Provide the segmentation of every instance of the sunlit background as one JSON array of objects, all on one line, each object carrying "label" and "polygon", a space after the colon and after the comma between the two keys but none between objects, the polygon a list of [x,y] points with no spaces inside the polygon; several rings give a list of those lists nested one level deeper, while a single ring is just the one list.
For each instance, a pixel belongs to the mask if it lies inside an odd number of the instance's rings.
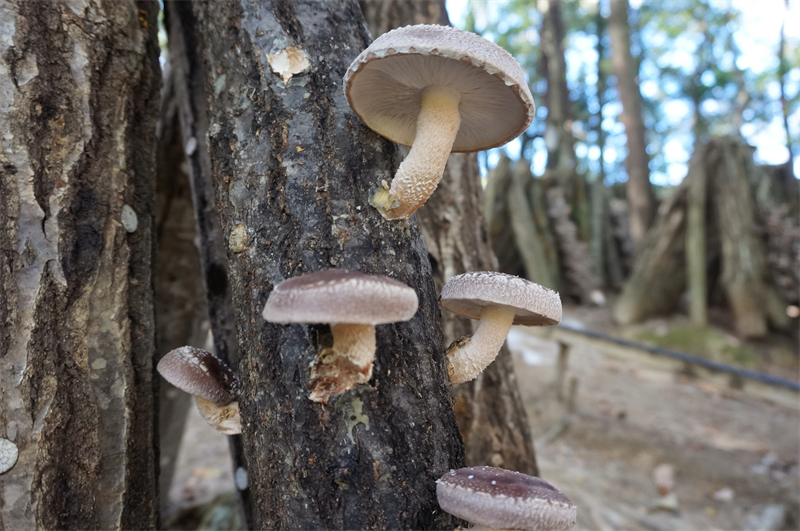
[{"label": "sunlit background", "polygon": [[[696,136],[731,135],[737,130],[756,150],[756,162],[775,166],[789,160],[789,146],[794,145],[794,175],[800,175],[800,20],[800,1],[758,0],[685,1],[681,0],[630,1],[632,52],[639,62],[640,88],[643,98],[652,183],[659,185],[676,185],[685,177]],[[581,171],[599,175],[601,155],[607,183],[626,181],[624,125],[618,120],[622,109],[610,63],[610,44],[607,32],[598,40],[598,14],[608,17],[608,0],[585,0],[563,3],[568,86],[575,120],[572,130]],[[538,108],[537,119],[527,132],[533,138],[526,146],[524,156],[531,161],[534,175],[543,174],[547,160],[544,131],[546,81],[538,72],[541,17],[534,0],[447,0],[447,10],[454,26],[476,32],[508,49],[525,67]],[[482,172],[498,163],[500,149],[491,151],[481,158]],[[503,148],[514,160],[520,156],[523,140],[519,138]],[[781,94],[781,77],[786,97],[788,132],[785,125]],[[604,71],[606,89],[598,92],[598,68]],[[598,143],[598,123],[605,137],[602,149]],[[783,29],[784,62],[779,62]]]}]

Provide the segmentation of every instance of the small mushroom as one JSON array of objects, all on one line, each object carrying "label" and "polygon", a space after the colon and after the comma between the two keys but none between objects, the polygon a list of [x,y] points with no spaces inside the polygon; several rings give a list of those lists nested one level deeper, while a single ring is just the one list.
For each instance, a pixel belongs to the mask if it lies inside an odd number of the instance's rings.
[{"label": "small mushroom", "polygon": [[278,324],[301,323],[325,323],[330,325],[333,341],[333,346],[319,352],[311,370],[310,397],[312,401],[326,403],[330,397],[348,390],[361,383],[365,383],[371,378],[376,346],[375,325],[409,320],[415,315],[418,305],[416,291],[402,283],[387,277],[370,275],[355,271],[331,269],[319,272],[306,274],[286,280],[277,285],[270,295],[262,314],[265,320]]},{"label": "small mushroom", "polygon": [[407,218],[426,202],[438,185],[451,152],[472,152],[501,146],[525,131],[534,116],[534,104],[521,67],[507,51],[473,33],[436,25],[415,25],[393,30],[380,36],[352,62],[344,78],[345,92],[352,109],[366,125],[377,133],[397,143],[412,147],[396,174],[390,188],[383,187],[372,193],[370,201],[387,220]]},{"label": "small mushroom", "polygon": [[557,324],[561,319],[562,313],[561,300],[557,292],[516,276],[495,272],[470,272],[452,278],[443,286],[439,304],[450,311],[480,321],[479,327],[473,336],[456,340],[446,351],[448,358],[448,373],[452,384],[467,382],[478,376],[496,357],[503,344],[512,324],[531,326],[547,326]]},{"label": "small mushroom", "polygon": [[19,452],[18,448],[14,442],[4,438],[0,438],[0,474],[3,474],[12,469],[18,460]]},{"label": "small mushroom", "polygon": [[471,529],[488,529],[546,531],[567,531],[575,525],[577,511],[576,506],[559,490],[541,478],[498,468],[483,466],[452,470],[437,480],[437,497],[440,506],[444,511],[477,525]]},{"label": "small mushroom", "polygon": [[168,382],[180,389],[193,395],[199,410],[204,419],[217,430],[227,435],[241,434],[241,422],[237,400],[238,386],[236,377],[228,365],[211,353],[191,346],[184,346],[169,352],[158,363],[157,370]]}]

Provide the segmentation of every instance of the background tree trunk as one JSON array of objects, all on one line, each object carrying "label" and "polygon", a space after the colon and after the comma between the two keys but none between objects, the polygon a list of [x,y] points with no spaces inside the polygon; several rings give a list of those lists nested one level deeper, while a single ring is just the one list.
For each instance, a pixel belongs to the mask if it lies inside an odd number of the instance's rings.
[{"label": "background tree trunk", "polygon": [[611,11],[608,23],[608,28],[612,46],[612,61],[614,72],[617,78],[617,88],[623,108],[620,119],[625,126],[628,152],[627,161],[628,180],[626,188],[630,209],[630,225],[631,235],[636,245],[641,240],[652,223],[656,213],[655,202],[649,177],[649,158],[646,150],[645,129],[642,116],[641,97],[637,81],[638,71],[637,63],[631,55],[628,16],[628,0],[610,0]]},{"label": "background tree trunk", "polygon": [[[497,262],[490,243],[483,211],[483,195],[478,168],[477,154],[452,154],[449,158],[443,177],[436,191],[417,214],[424,235],[438,292],[451,277],[468,271],[497,269]],[[530,474],[538,474],[526,413],[521,402],[509,351],[504,346],[495,362],[475,380],[456,387],[456,413],[460,431],[465,444],[466,464],[472,466],[492,464]],[[450,24],[444,0],[361,0],[360,4],[373,38],[394,28],[412,24]],[[446,311],[441,316],[446,345],[459,338],[473,333],[476,322]]]},{"label": "background tree trunk", "polygon": [[[154,282],[155,288],[156,361],[171,350],[185,345],[206,348],[209,326],[205,292],[203,288],[200,258],[196,243],[197,235],[190,183],[187,173],[178,113],[178,106],[169,63],[164,68],[161,112],[158,130],[158,146],[156,162],[156,262]],[[159,389],[159,454],[160,472],[159,479],[161,513],[168,504],[168,497],[188,413],[194,402],[191,395],[176,388],[161,378]]]},{"label": "background tree trunk", "polygon": [[155,388],[153,378],[154,330],[152,287],[155,141],[160,79],[156,36],[158,3],[125,1],[94,4],[24,1],[0,3],[0,130],[3,136],[0,158],[0,380],[0,434],[18,445],[19,461],[0,480],[0,528],[11,530],[46,529],[153,529],[157,523]]},{"label": "background tree trunk", "polygon": [[[325,2],[307,1],[243,4],[232,1],[169,4],[171,41],[178,38],[187,45],[183,54],[171,56],[195,82],[193,102],[207,101],[214,196],[227,252],[238,345],[244,444],[250,465],[248,476],[257,528],[442,528],[447,520],[436,502],[435,479],[464,460],[452,406],[439,325],[439,311],[427,253],[416,223],[386,221],[366,202],[371,187],[394,174],[399,158],[393,146],[364,127],[349,109],[340,82],[353,57],[369,42],[356,1]],[[322,405],[308,400],[308,365],[331,339],[328,326],[281,326],[265,323],[260,314],[270,290],[283,279],[333,266],[392,276],[417,289],[421,308],[412,321],[377,328],[377,358],[372,381]],[[309,68],[284,82],[268,65],[266,54],[293,47],[309,60]],[[219,20],[227,21],[229,31],[219,32]]]}]

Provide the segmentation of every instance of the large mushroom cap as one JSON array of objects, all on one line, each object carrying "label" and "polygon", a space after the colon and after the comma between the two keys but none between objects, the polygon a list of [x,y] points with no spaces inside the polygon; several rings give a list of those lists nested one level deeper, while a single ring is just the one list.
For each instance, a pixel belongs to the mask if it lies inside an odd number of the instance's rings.
[{"label": "large mushroom cap", "polygon": [[577,511],[575,505],[559,490],[540,478],[512,471],[491,467],[471,467],[452,470],[437,481],[437,496],[439,504],[443,510],[460,518],[489,528],[548,531],[566,531],[575,524]]},{"label": "large mushroom cap", "polygon": [[209,352],[189,346],[185,346],[168,352],[158,363],[157,370],[166,380],[178,388],[195,396],[214,403],[219,406],[225,405],[235,400],[238,391],[236,377],[229,367],[221,360]]},{"label": "large mushroom cap", "polygon": [[355,271],[331,269],[319,272],[306,274],[286,280],[277,285],[270,295],[262,314],[265,320],[276,323],[326,323],[369,324],[374,325],[410,320],[416,312],[419,303],[416,292],[405,284],[384,276],[369,275]]},{"label": "large mushroom cap", "polygon": [[559,293],[520,277],[497,272],[470,272],[452,277],[444,286],[441,293],[441,305],[450,311],[474,319],[479,319],[483,308],[490,305],[499,305],[512,308],[517,312],[513,324],[532,326],[547,326],[559,323],[563,314]]},{"label": "large mushroom cap", "polygon": [[528,127],[534,116],[534,103],[521,68],[511,55],[500,47],[474,34],[446,26],[430,25],[416,25],[396,29],[380,36],[353,61],[345,76],[345,91],[352,109],[366,125],[381,135],[403,145],[412,145],[415,136],[417,119],[421,108],[421,92],[428,86],[448,87],[460,93],[461,126],[452,148],[452,152],[471,152],[499,146],[518,136]]}]

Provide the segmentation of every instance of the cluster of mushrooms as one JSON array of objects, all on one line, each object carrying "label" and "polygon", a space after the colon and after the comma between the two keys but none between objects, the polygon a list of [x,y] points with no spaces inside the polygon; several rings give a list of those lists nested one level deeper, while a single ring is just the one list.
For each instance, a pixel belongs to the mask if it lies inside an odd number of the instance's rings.
[{"label": "cluster of mushrooms", "polygon": [[[396,29],[379,37],[353,61],[344,78],[345,91],[352,109],[367,126],[386,138],[411,148],[390,185],[383,181],[372,190],[369,202],[387,219],[406,219],[425,203],[438,185],[450,153],[476,151],[501,146],[522,133],[533,119],[534,105],[522,71],[511,55],[498,46],[474,34],[444,26],[418,25]],[[310,400],[322,403],[371,379],[376,346],[375,325],[411,320],[418,309],[416,290],[394,279],[352,271],[333,269],[293,277],[278,284],[270,294],[262,315],[267,322],[282,324],[329,324],[334,344],[320,350],[310,369]],[[496,357],[512,324],[542,327],[559,323],[562,313],[560,297],[556,292],[522,278],[497,272],[470,272],[451,278],[442,289],[439,302],[445,309],[481,322],[473,336],[457,340],[446,350],[448,375],[453,385],[475,379]],[[490,467],[453,469],[436,482],[439,505],[449,513],[478,525],[477,529],[526,529],[552,531],[570,529],[576,521],[576,507],[557,489],[538,477]],[[200,413],[217,430],[230,435],[241,433],[236,375],[223,361],[207,351],[184,346],[165,355],[156,367],[165,380],[195,396]]]}]

